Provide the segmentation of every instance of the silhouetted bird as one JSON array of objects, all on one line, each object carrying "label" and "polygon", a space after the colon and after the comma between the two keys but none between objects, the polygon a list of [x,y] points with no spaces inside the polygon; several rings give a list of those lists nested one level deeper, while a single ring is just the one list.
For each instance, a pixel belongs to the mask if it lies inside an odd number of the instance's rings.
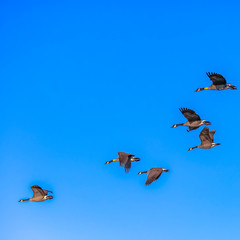
[{"label": "silhouetted bird", "polygon": [[196,146],[191,148],[190,147],[188,151],[190,151],[196,148],[207,149],[213,148],[214,147],[218,145],[220,145],[220,143],[216,143],[212,142],[214,141],[214,135],[216,131],[216,130],[212,129],[214,130],[209,131],[209,128],[208,127],[204,127],[204,128],[201,132],[199,136],[200,140],[201,140],[201,144],[198,146]]},{"label": "silhouetted bird", "polygon": [[112,162],[118,161],[120,164],[120,166],[124,166],[125,167],[125,171],[126,173],[129,172],[129,171],[131,167],[131,162],[138,161],[140,161],[140,158],[134,157],[136,156],[128,153],[122,152],[118,152],[118,155],[119,157],[106,162],[105,164],[108,164]]},{"label": "silhouetted bird", "polygon": [[204,90],[224,90],[229,89],[236,90],[237,88],[236,86],[227,83],[225,78],[220,74],[216,73],[212,73],[208,72],[207,75],[213,83],[208,87],[203,88],[199,88],[194,92],[198,92]]},{"label": "silhouetted bird", "polygon": [[21,199],[19,202],[29,201],[40,202],[50,199],[53,199],[53,196],[47,194],[50,192],[51,194],[52,192],[47,190],[43,190],[42,188],[37,185],[33,185],[31,188],[33,192],[33,197],[31,198],[25,199]]},{"label": "silhouetted bird", "polygon": [[147,171],[139,172],[138,175],[145,173],[148,173],[148,175],[147,179],[145,183],[145,185],[150,185],[151,183],[159,178],[163,172],[169,172],[169,170],[168,169],[160,168],[151,168],[151,169]]},{"label": "silhouetted bird", "polygon": [[200,116],[194,111],[186,108],[181,108],[179,109],[184,116],[188,121],[184,123],[180,124],[175,124],[171,127],[174,128],[180,126],[185,126],[189,127],[189,130],[187,130],[188,132],[192,130],[196,129],[203,125],[211,125],[211,123],[210,122],[205,120],[201,120]]}]

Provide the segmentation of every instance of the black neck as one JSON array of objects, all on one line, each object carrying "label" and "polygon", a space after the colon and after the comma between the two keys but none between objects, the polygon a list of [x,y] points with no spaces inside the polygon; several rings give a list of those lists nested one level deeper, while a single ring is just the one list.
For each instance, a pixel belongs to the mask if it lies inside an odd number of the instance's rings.
[{"label": "black neck", "polygon": [[31,199],[21,199],[20,202],[25,201],[29,201]]}]

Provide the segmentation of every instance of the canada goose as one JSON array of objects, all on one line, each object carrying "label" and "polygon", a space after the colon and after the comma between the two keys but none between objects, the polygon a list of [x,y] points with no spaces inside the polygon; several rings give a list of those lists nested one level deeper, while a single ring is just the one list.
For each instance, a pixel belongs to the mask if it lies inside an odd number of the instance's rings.
[{"label": "canada goose", "polygon": [[126,173],[129,172],[129,171],[131,167],[131,162],[138,161],[140,161],[140,158],[134,157],[136,156],[128,153],[122,152],[118,152],[118,155],[119,157],[106,162],[105,164],[109,164],[109,163],[117,161],[120,162],[120,166],[124,166],[125,167],[125,171]]},{"label": "canada goose", "polygon": [[184,123],[180,124],[175,124],[171,127],[174,128],[180,126],[185,126],[189,127],[189,130],[187,130],[188,132],[198,128],[202,125],[211,125],[211,123],[210,122],[205,120],[201,120],[200,116],[194,111],[190,109],[185,108],[181,108],[179,109],[184,116],[188,121]]},{"label": "canada goose", "polygon": [[216,73],[212,73],[208,72],[207,75],[213,83],[208,87],[203,88],[199,88],[194,92],[198,92],[204,90],[224,90],[229,89],[236,90],[237,88],[236,86],[227,83],[225,78],[220,74]]},{"label": "canada goose", "polygon": [[201,140],[201,144],[197,146],[191,148],[190,147],[188,151],[190,151],[196,148],[207,149],[213,148],[214,147],[218,145],[220,145],[220,143],[216,143],[212,142],[214,141],[214,135],[216,131],[215,129],[214,129],[210,131],[208,127],[204,127],[199,136],[200,140]]},{"label": "canada goose", "polygon": [[138,175],[145,173],[148,173],[148,175],[147,179],[145,183],[145,185],[149,185],[154,181],[156,180],[161,176],[162,172],[169,172],[169,170],[168,169],[160,168],[151,168],[151,169],[147,171],[139,172]]},{"label": "canada goose", "polygon": [[52,192],[47,190],[43,190],[42,188],[37,185],[33,185],[32,187],[31,185],[31,188],[33,192],[33,197],[31,198],[25,199],[21,199],[19,202],[29,201],[40,202],[50,199],[53,199],[53,196],[47,194],[50,192],[51,194]]}]

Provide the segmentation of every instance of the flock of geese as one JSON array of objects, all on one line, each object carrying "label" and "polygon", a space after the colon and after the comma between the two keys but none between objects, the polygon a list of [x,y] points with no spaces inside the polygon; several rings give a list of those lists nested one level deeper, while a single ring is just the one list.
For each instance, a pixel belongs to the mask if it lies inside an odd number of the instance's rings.
[{"label": "flock of geese", "polygon": [[[188,127],[188,132],[196,129],[203,125],[211,125],[209,121],[201,119],[199,115],[194,111],[190,109],[184,108],[180,108],[180,110],[183,115],[187,120],[185,123],[178,124],[174,124],[171,128],[175,128],[179,126],[184,126]],[[237,88],[233,85],[227,83],[225,78],[221,75],[217,73],[209,73],[208,71],[207,75],[213,83],[209,87],[199,88],[194,92],[198,92],[204,90],[224,90],[229,89],[236,90]],[[209,127],[205,126],[201,132],[199,136],[201,144],[197,146],[189,148],[188,152],[196,148],[205,149],[210,149],[221,144],[219,143],[214,143],[214,135],[216,130],[213,129],[209,132]],[[123,152],[118,152],[118,158],[108,161],[104,164],[108,164],[114,162],[119,162],[121,166],[125,168],[125,172],[128,173],[131,167],[132,162],[140,161],[140,158],[134,156],[136,155]],[[52,192],[48,190],[44,190],[37,185],[33,185],[31,188],[33,192],[33,197],[26,199],[22,199],[18,202],[31,201],[38,202],[42,202],[49,199],[53,199],[53,196],[47,194]],[[145,185],[149,185],[160,177],[163,172],[169,172],[169,170],[164,168],[152,168],[148,170],[137,173],[142,174],[147,173],[148,175]]]}]

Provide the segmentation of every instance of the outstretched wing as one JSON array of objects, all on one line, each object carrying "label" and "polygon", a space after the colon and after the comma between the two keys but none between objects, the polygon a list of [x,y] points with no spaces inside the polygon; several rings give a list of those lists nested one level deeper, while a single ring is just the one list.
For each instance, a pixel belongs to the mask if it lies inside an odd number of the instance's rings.
[{"label": "outstretched wing", "polygon": [[214,135],[216,131],[215,129],[212,129],[209,134],[210,134],[210,136],[212,140],[213,143],[214,140]]},{"label": "outstretched wing", "polygon": [[194,121],[201,120],[200,116],[199,115],[195,113],[196,112],[190,109],[185,108],[181,108],[179,109],[184,116],[186,118],[187,118],[188,121]]},{"label": "outstretched wing", "polygon": [[43,190],[46,196],[47,195],[49,194],[47,193],[54,193],[51,191],[47,190]]},{"label": "outstretched wing", "polygon": [[199,136],[200,139],[202,144],[207,143],[211,143],[212,141],[211,137],[210,136],[209,128],[208,127],[204,127]]},{"label": "outstretched wing", "polygon": [[188,132],[196,129],[200,127],[189,127],[189,128]]},{"label": "outstretched wing", "polygon": [[221,74],[209,72],[205,74],[207,74],[207,75],[213,83],[215,85],[224,85],[226,84],[226,80]]},{"label": "outstretched wing", "polygon": [[129,158],[126,163],[125,166],[125,173],[128,173],[131,167],[131,158]]},{"label": "outstretched wing", "polygon": [[125,165],[129,160],[130,162],[131,157],[135,155],[133,155],[128,153],[122,152],[118,152],[119,158],[120,166],[125,166]]},{"label": "outstretched wing", "polygon": [[37,185],[33,185],[32,187],[31,185],[31,188],[33,192],[33,197],[45,196],[46,195],[43,189]]},{"label": "outstretched wing", "polygon": [[147,179],[145,183],[145,185],[149,185],[154,181],[158,179],[161,175],[163,171],[161,170],[163,169],[158,168],[160,169],[150,169]]}]

